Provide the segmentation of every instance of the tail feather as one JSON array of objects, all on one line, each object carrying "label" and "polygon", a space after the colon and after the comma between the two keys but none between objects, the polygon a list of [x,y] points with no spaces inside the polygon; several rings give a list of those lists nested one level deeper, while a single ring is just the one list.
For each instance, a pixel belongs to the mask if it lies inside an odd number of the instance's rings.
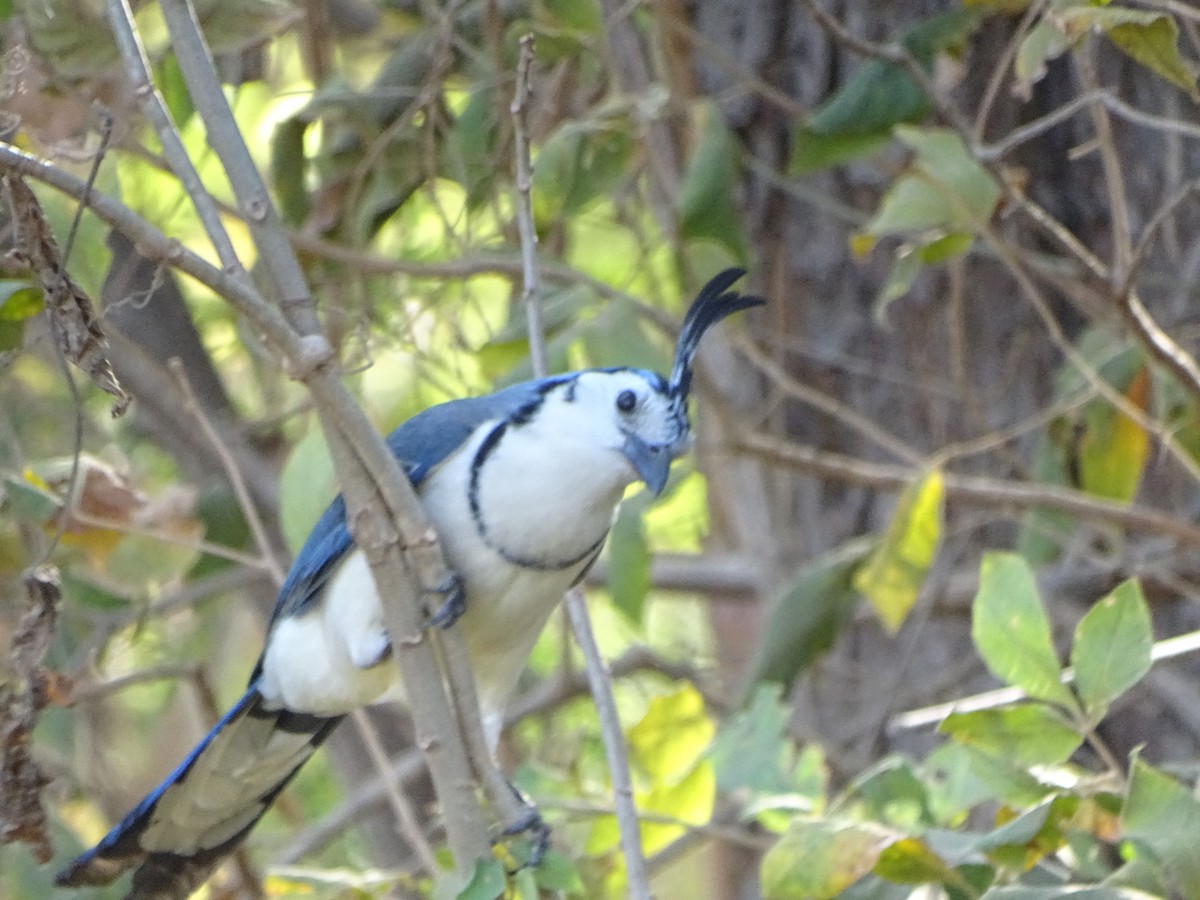
[{"label": "tail feather", "polygon": [[130,867],[138,866],[127,900],[181,900],[202,883],[245,836],[303,764],[330,733],[341,719],[266,708],[262,697],[253,686],[186,758],[180,766],[92,849],[82,854],[55,878],[59,886],[108,885]]}]

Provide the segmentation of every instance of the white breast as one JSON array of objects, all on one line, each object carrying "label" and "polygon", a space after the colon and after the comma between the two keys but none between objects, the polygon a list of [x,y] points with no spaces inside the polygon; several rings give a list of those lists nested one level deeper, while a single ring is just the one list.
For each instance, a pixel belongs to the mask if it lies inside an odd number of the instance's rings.
[{"label": "white breast", "polygon": [[[544,624],[566,590],[577,580],[590,557],[563,569],[544,571],[515,565],[479,534],[466,491],[477,449],[493,426],[482,427],[425,480],[419,495],[439,534],[450,566],[463,577],[467,591],[467,610],[457,627],[463,630],[475,674],[489,735],[494,745],[505,705]],[[479,485],[478,504],[490,537],[508,548],[563,559],[572,558],[603,539],[631,471],[615,451],[551,442],[533,428],[510,429],[491,454]],[[321,602],[302,615],[279,620],[268,639],[260,689],[268,700],[298,711],[334,715],[375,702],[404,698],[393,661],[380,658],[387,645],[378,595],[361,551],[353,550],[335,572]]]}]

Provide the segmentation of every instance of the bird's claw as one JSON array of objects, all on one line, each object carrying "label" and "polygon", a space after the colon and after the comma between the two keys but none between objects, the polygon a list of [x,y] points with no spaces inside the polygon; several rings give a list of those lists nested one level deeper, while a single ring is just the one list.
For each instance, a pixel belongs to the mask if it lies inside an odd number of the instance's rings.
[{"label": "bird's claw", "polygon": [[461,577],[456,574],[450,574],[447,579],[429,592],[444,596],[444,600],[430,619],[429,626],[447,629],[454,625],[467,609],[465,586]]},{"label": "bird's claw", "polygon": [[506,826],[501,833],[501,839],[523,835],[529,835],[532,845],[529,855],[508,874],[513,875],[524,869],[538,868],[550,847],[551,829],[545,822],[535,804],[521,791],[514,785],[510,784],[511,789],[523,806],[522,814]]}]

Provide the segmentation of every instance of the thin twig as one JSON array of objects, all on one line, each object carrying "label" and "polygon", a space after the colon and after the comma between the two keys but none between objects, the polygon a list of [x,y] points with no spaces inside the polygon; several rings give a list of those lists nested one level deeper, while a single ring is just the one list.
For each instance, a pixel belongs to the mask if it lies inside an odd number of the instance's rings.
[{"label": "thin twig", "polygon": [[224,269],[243,278],[246,274],[221,218],[220,211],[213,197],[206,189],[185,147],[162,96],[153,83],[146,52],[135,27],[132,11],[127,0],[107,0],[107,15],[127,74],[143,114],[154,130],[163,148],[163,154],[171,170],[185,190],[211,242]]},{"label": "thin twig", "polygon": [[254,540],[265,569],[274,581],[277,588],[281,587],[285,579],[285,572],[274,551],[269,535],[250,494],[238,463],[233,454],[223,441],[210,419],[204,412],[192,388],[181,360],[173,356],[168,362],[168,368],[184,398],[185,407],[197,421],[202,432],[217,453]]},{"label": "thin twig", "polygon": [[[1200,549],[1200,530],[1187,522],[1146,507],[1101,499],[1068,488],[1044,483],[1016,482],[945,472],[943,478],[947,500],[1021,510],[1042,507],[1067,513],[1088,520],[1112,523],[1125,528],[1169,536],[1185,546]],[[770,460],[830,479],[859,485],[901,491],[921,476],[921,470],[870,462],[841,454],[824,451],[771,435],[748,430],[739,442],[742,448]]]},{"label": "thin twig", "polygon": [[599,650],[588,618],[584,596],[576,589],[571,589],[565,600],[565,607],[576,641],[585,660],[585,668],[603,736],[622,851],[626,866],[628,897],[649,900],[652,896],[649,885],[649,876],[641,846],[640,827],[623,733],[612,690],[611,676]]},{"label": "thin twig", "polygon": [[405,793],[403,784],[396,774],[383,746],[376,728],[365,712],[361,709],[351,712],[351,719],[376,770],[381,777],[387,799],[405,837],[428,875],[437,875],[439,868],[435,855],[421,827],[417,816]]},{"label": "thin twig", "polygon": [[[570,590],[564,601],[568,618],[584,659],[588,679],[597,708],[609,767],[629,895],[640,900],[651,896],[624,740],[612,690],[611,678],[600,654],[592,629],[583,595],[579,590]],[[533,57],[533,36],[522,37],[515,96],[510,107],[514,122],[517,182],[516,213],[521,241],[525,300],[531,356],[535,375],[543,378],[548,374],[544,331],[541,314],[532,200],[532,173],[527,135],[526,103],[529,95],[529,70]]]},{"label": "thin twig", "polygon": [[510,105],[514,131],[515,185],[517,196],[517,222],[522,259],[523,285],[523,298],[527,321],[531,362],[535,377],[542,378],[548,374],[548,366],[541,306],[539,276],[537,262],[537,237],[532,211],[532,168],[528,135],[528,103],[530,92],[530,70],[534,55],[534,35],[528,34],[521,37],[514,97]]},{"label": "thin twig", "polygon": [[[994,708],[1018,702],[1028,697],[1019,687],[1005,687],[897,714],[889,720],[887,728],[889,734],[936,725],[954,712],[969,712]],[[1150,655],[1153,663],[1200,651],[1200,631],[1193,631],[1157,642],[1153,645]],[[1065,667],[1062,674],[1062,682],[1068,684],[1074,681],[1075,675],[1073,667]]]}]

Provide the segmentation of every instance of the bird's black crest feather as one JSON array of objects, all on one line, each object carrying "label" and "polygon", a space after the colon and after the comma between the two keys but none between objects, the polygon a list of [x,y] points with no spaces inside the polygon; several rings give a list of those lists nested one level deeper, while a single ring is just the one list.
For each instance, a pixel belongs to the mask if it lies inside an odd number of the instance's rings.
[{"label": "bird's black crest feather", "polygon": [[702,289],[686,314],[677,343],[675,357],[669,384],[670,393],[680,401],[685,403],[690,386],[692,370],[691,365],[701,339],[708,329],[724,318],[736,312],[764,304],[764,300],[758,296],[744,295],[727,289],[746,273],[742,268],[729,268],[714,276]]}]

